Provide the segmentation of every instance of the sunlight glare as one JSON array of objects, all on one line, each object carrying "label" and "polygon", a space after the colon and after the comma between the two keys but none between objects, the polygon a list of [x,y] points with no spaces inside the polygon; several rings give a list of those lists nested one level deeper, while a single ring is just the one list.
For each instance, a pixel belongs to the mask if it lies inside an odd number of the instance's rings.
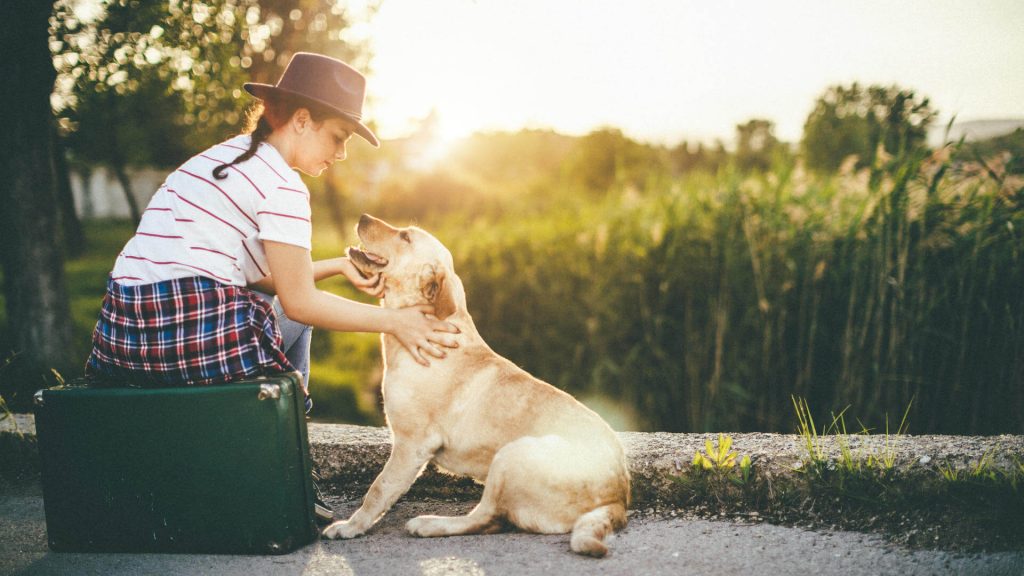
[{"label": "sunlight glare", "polygon": [[683,0],[580,0],[499,2],[487,0],[385,0],[367,28],[373,47],[367,108],[384,139],[408,135],[422,119],[436,112],[442,144],[477,131],[547,128],[577,136],[603,126],[616,126],[632,138],[672,144],[684,138],[708,141],[734,136],[736,126],[754,117],[774,120],[779,138],[797,141],[816,97],[830,85],[854,82],[903,85],[928,96],[943,113],[966,118],[1021,115],[1024,76],[1005,73],[1024,66],[1024,37],[1016,31],[1024,10],[988,0],[971,7],[916,1],[895,4],[872,0],[854,3],[808,4],[792,0],[767,3],[712,3]]}]

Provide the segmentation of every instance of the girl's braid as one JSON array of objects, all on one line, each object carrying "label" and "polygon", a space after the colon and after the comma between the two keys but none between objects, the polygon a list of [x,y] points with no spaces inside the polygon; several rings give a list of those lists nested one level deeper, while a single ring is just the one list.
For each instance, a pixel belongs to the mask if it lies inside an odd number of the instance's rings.
[{"label": "girl's braid", "polygon": [[218,180],[226,178],[225,170],[231,166],[245,161],[253,157],[261,144],[273,132],[273,128],[263,112],[262,105],[250,113],[250,122],[252,117],[259,115],[255,127],[251,133],[251,142],[248,149],[229,163],[225,163],[218,166],[213,170],[213,176]]}]

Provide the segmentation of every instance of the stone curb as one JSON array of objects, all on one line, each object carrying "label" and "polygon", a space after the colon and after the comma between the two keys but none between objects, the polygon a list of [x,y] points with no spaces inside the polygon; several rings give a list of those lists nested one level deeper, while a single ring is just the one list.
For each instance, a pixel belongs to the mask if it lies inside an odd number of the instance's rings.
[{"label": "stone curb", "polygon": [[[980,436],[883,436],[847,436],[846,447],[857,459],[893,457],[895,477],[911,480],[925,473],[937,474],[940,467],[962,470],[969,469],[985,457],[990,468],[1006,471],[1024,461],[1024,435]],[[382,468],[390,453],[390,435],[387,428],[313,423],[308,426],[311,455],[330,495],[360,498]],[[633,479],[633,507],[675,502],[679,488],[672,478],[689,469],[695,452],[703,450],[706,441],[717,442],[718,434],[618,432],[619,437],[625,447]],[[759,475],[770,477],[794,475],[808,453],[802,437],[794,435],[759,433],[728,434],[733,440],[731,451],[736,452],[737,461],[745,455],[750,457]],[[16,415],[0,421],[0,472],[7,476],[39,472],[32,415]],[[482,488],[473,481],[443,473],[430,465],[409,492],[412,497],[474,499],[479,497]],[[843,447],[835,436],[822,437],[818,446],[827,460],[838,461]]]},{"label": "stone curb", "polygon": [[[929,471],[937,475],[940,466],[947,466],[954,470],[970,469],[986,454],[992,468],[1006,471],[1015,465],[1015,461],[1024,462],[1024,436],[1008,435],[985,437],[953,436],[905,436],[886,438],[882,436],[848,436],[847,449],[857,458],[893,456],[896,478],[911,479]],[[386,428],[315,424],[309,427],[312,457],[326,481],[337,491],[361,496],[383,466],[390,452],[390,437]],[[629,459],[633,483],[633,506],[643,506],[676,502],[678,489],[672,477],[689,470],[694,454],[705,449],[706,440],[717,444],[719,434],[618,432]],[[737,453],[737,462],[746,454],[760,474],[776,477],[796,474],[807,454],[802,437],[795,435],[760,433],[728,434],[733,440],[731,451]],[[418,480],[410,492],[413,496],[477,498],[481,488],[468,480],[447,475],[430,466]],[[834,461],[841,457],[841,447],[834,437],[824,437],[819,444],[825,458]]]}]

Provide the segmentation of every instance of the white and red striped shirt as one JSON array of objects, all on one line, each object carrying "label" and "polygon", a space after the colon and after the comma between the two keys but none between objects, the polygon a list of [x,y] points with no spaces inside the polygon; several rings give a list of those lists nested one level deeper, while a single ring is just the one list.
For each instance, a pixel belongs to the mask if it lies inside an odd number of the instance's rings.
[{"label": "white and red striped shirt", "polygon": [[270,144],[263,142],[254,157],[226,169],[226,178],[217,181],[211,173],[218,165],[231,161],[247,149],[251,141],[250,135],[239,135],[196,155],[170,174],[152,198],[142,217],[135,236],[126,244],[116,261],[110,278],[119,284],[138,285],[192,276],[207,277],[228,285],[245,286],[270,273],[261,241],[270,240],[311,249],[311,214],[308,190],[298,174],[290,168],[277,150]]}]

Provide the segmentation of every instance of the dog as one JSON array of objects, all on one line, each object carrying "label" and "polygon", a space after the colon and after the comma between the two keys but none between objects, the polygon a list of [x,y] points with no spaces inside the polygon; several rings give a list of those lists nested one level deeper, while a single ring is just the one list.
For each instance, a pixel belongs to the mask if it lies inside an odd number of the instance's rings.
[{"label": "dog", "polygon": [[605,537],[626,525],[630,495],[630,477],[623,448],[609,425],[570,395],[534,377],[490,349],[479,334],[468,311],[463,283],[455,273],[452,255],[439,240],[418,227],[397,228],[364,213],[356,227],[362,248],[349,247],[348,257],[364,276],[380,275],[385,287],[381,305],[394,308],[431,303],[437,315],[460,329],[459,347],[448,350],[447,357],[423,367],[392,335],[382,335],[384,363],[383,390],[385,416],[394,441],[388,461],[367,492],[360,508],[348,520],[333,522],[322,531],[326,538],[353,538],[368,531],[410,487],[429,461],[454,474],[468,475],[485,485],[481,500],[468,515],[456,517],[420,516],[407,521],[406,530],[415,536],[430,537],[499,532],[511,526],[533,533],[556,534],[571,532],[570,548],[578,554],[601,557],[608,552]]}]

